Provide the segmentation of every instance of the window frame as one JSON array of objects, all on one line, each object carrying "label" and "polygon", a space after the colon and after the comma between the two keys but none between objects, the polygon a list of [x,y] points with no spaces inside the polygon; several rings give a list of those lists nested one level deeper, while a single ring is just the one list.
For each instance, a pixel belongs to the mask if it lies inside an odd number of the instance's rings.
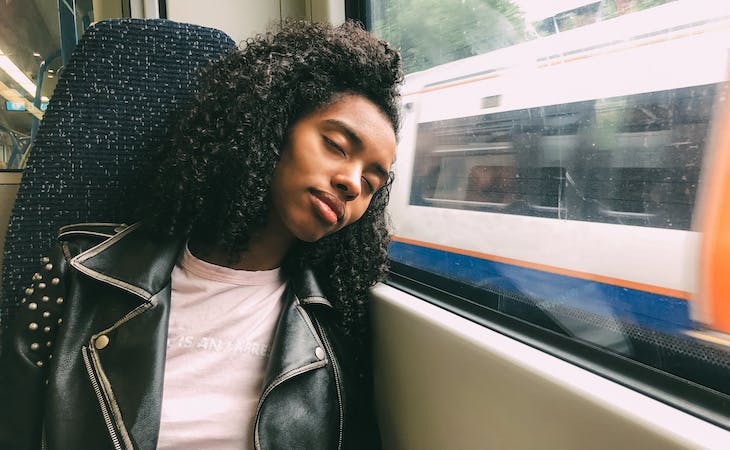
[{"label": "window frame", "polygon": [[730,431],[730,410],[727,406],[730,401],[730,396],[718,392],[618,354],[612,353],[597,346],[575,340],[531,323],[484,306],[485,296],[498,296],[484,290],[391,260],[386,284],[478,324],[603,377],[714,424]]}]

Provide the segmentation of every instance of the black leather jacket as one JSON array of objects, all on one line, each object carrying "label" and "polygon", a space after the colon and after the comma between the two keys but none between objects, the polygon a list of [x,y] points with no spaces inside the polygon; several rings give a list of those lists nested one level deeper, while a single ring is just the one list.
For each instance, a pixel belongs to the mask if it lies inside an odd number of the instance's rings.
[{"label": "black leather jacket", "polygon": [[[0,356],[0,449],[155,449],[158,440],[170,299],[170,275],[183,245],[179,240],[155,241],[141,225],[84,224],[61,228],[57,245],[42,264],[26,292],[11,328],[3,337],[3,350]],[[380,446],[367,396],[351,387],[351,369],[344,339],[340,337],[333,325],[337,315],[319,288],[312,273],[306,272],[288,283],[283,309],[276,328],[255,421],[254,444],[256,449],[372,449]]]}]

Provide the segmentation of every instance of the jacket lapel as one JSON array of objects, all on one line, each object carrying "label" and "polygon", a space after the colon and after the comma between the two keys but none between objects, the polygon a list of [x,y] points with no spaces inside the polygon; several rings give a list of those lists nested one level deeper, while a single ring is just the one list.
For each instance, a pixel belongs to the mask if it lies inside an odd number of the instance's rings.
[{"label": "jacket lapel", "polygon": [[165,238],[154,235],[139,223],[128,227],[109,239],[73,258],[69,263],[78,270],[93,278],[133,293],[146,301],[169,284],[170,276],[185,240],[170,238]]},{"label": "jacket lapel", "polygon": [[264,378],[264,392],[283,377],[293,373],[301,373],[308,366],[320,367],[325,363],[321,340],[309,315],[304,309],[293,289],[289,286],[284,296],[284,306],[278,322],[272,343],[270,357]]}]

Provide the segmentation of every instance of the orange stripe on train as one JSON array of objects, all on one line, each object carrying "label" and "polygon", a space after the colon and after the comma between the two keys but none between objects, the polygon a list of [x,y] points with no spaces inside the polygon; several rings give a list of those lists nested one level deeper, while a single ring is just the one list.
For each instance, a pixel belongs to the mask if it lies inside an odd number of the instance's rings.
[{"label": "orange stripe on train", "polygon": [[430,248],[473,257],[517,266],[555,274],[608,284],[631,289],[643,291],[655,294],[687,300],[691,299],[692,295],[688,292],[616,278],[585,272],[573,270],[542,264],[494,255],[468,250],[422,241],[415,240],[398,236],[392,236],[393,241],[416,245],[423,247]]}]

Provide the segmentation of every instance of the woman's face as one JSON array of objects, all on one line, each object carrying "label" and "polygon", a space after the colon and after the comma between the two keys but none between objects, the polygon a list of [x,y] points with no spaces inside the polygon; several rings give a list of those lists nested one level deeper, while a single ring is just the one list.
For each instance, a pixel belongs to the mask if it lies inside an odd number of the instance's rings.
[{"label": "woman's face", "polygon": [[293,236],[303,241],[314,242],[360,219],[368,207],[376,191],[386,184],[396,148],[396,136],[389,120],[373,102],[361,96],[349,94],[339,97],[332,103],[300,119],[292,128],[274,173],[271,190],[272,204],[269,226],[281,225]]}]

